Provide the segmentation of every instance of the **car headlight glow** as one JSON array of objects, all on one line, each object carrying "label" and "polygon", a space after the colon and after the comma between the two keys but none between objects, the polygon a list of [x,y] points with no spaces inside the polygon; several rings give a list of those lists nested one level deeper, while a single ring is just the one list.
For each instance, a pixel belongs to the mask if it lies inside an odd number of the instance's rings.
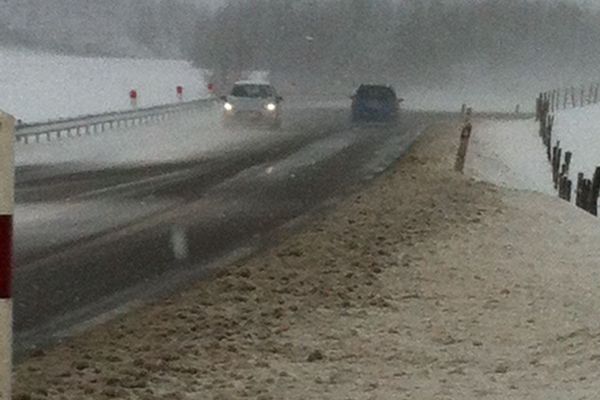
[{"label": "car headlight glow", "polygon": [[224,105],[224,109],[227,111],[232,111],[234,107],[233,106],[233,105],[227,102]]},{"label": "car headlight glow", "polygon": [[271,103],[270,103],[266,105],[266,109],[269,111],[275,111],[277,107],[275,104]]}]

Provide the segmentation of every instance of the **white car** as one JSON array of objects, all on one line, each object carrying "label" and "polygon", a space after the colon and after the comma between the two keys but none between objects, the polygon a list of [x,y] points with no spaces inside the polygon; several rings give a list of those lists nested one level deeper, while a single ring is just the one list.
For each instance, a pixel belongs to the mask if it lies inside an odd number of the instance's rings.
[{"label": "white car", "polygon": [[229,125],[235,122],[266,125],[272,128],[279,128],[281,125],[281,107],[282,97],[278,96],[276,91],[270,83],[257,81],[240,81],[235,83],[231,92],[228,96],[223,96],[224,106],[224,121],[225,125]]}]

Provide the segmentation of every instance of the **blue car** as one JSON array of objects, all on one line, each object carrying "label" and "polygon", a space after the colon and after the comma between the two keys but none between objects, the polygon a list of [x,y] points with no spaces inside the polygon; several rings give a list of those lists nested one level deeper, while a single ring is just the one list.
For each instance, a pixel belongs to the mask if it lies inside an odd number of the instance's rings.
[{"label": "blue car", "polygon": [[398,98],[393,88],[389,86],[381,85],[361,85],[352,97],[352,120],[356,122],[361,121],[393,121],[398,117],[399,111],[399,105],[403,100]]}]

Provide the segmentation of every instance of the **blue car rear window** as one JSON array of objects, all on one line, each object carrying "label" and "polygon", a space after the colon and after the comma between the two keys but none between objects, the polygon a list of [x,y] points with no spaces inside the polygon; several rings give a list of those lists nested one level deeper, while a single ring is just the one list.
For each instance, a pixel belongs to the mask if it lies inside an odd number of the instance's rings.
[{"label": "blue car rear window", "polygon": [[375,86],[361,86],[357,92],[357,97],[365,99],[388,100],[392,100],[396,97],[394,92],[391,88],[387,87]]}]

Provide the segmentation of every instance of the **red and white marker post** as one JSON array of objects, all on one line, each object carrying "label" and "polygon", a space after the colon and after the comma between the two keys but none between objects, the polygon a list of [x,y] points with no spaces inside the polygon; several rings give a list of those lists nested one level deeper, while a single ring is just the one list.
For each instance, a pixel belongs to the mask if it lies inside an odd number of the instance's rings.
[{"label": "red and white marker post", "polygon": [[11,298],[12,268],[13,261],[12,252],[13,245],[12,240],[13,226],[12,219],[14,208],[14,155],[13,151],[15,118],[10,115],[0,112],[0,400],[11,400],[12,368],[12,302]]},{"label": "red and white marker post", "polygon": [[176,89],[177,98],[179,101],[183,101],[183,98],[184,90],[183,86],[177,86]]},{"label": "red and white marker post", "polygon": [[138,94],[137,90],[133,89],[131,91],[130,89],[129,95],[131,107],[134,109],[136,109],[138,104]]}]

